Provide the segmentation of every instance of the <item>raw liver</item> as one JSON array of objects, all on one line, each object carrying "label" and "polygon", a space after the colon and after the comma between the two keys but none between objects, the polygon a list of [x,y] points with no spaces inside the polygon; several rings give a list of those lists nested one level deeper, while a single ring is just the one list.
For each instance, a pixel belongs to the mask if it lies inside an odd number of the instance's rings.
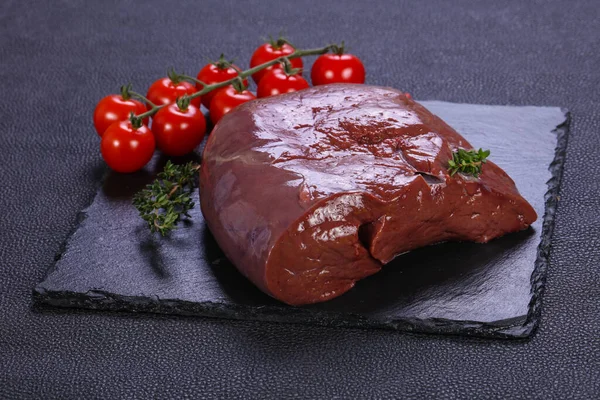
[{"label": "raw liver", "polygon": [[429,244],[453,240],[485,242],[508,233],[526,229],[537,217],[535,211],[519,193],[512,179],[491,161],[485,164],[479,178],[448,174],[447,163],[457,148],[472,149],[472,145],[443,121],[397,90],[363,85],[336,84],[316,87],[293,93],[253,101],[239,107],[221,120],[210,135],[204,152],[200,178],[201,207],[208,226],[226,255],[240,271],[262,290],[277,299],[291,305],[300,305],[325,301],[351,290],[356,281],[375,273],[397,255]]}]

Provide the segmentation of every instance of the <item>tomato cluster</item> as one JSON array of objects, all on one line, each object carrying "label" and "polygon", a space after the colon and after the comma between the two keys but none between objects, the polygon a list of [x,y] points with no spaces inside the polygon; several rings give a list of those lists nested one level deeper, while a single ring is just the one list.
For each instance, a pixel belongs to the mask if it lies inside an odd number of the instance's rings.
[{"label": "tomato cluster", "polygon": [[[219,60],[205,65],[198,73],[196,79],[175,74],[172,70],[167,76],[156,81],[151,85],[145,97],[130,91],[130,87],[124,87],[120,95],[112,94],[100,100],[94,112],[94,125],[101,140],[101,153],[108,166],[117,172],[128,173],[142,169],[152,157],[156,148],[168,156],[180,156],[192,152],[202,141],[206,132],[206,120],[200,108],[202,103],[209,111],[211,120],[214,125],[226,114],[239,105],[254,99],[302,90],[309,87],[307,80],[302,77],[303,61],[301,57],[285,59],[285,63],[269,65],[254,71],[243,72],[237,65],[227,61],[222,54]],[[335,54],[324,54],[318,57],[311,70],[311,78],[313,85],[345,82],[350,83],[365,83],[365,69],[361,61],[354,55],[344,54],[343,49],[335,47]],[[256,49],[251,58],[250,67],[254,68],[283,56],[290,56],[297,50],[282,38],[275,41],[271,40]],[[244,79],[239,79],[230,85],[200,94],[206,85],[214,85],[237,78],[241,73]],[[257,97],[247,89],[248,83],[246,78],[250,73],[257,86]],[[143,121],[135,117],[145,113]],[[142,98],[145,104],[131,96]],[[152,115],[152,121],[150,126],[148,115]],[[188,81],[196,81],[196,86]]]}]

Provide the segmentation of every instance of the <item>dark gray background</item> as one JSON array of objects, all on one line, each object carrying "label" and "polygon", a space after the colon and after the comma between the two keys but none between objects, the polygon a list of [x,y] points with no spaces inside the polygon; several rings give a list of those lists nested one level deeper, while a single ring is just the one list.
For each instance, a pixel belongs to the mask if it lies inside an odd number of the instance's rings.
[{"label": "dark gray background", "polygon": [[[466,397],[589,398],[600,393],[600,230],[599,226],[600,176],[600,22],[598,1],[393,1],[314,2],[218,1],[174,2],[168,6],[159,1],[129,2],[29,2],[4,0],[0,6],[0,183],[0,224],[0,398],[145,397],[304,398],[343,397]],[[131,80],[141,92],[170,65],[194,74],[208,57],[216,58],[222,50],[245,66],[260,37],[283,29],[298,47],[316,47],[328,42],[344,40],[366,63],[369,83],[389,85],[412,92],[416,98],[472,103],[563,106],[571,109],[573,120],[540,329],[529,343],[405,335],[391,332],[157,316],[77,312],[32,313],[31,290],[42,279],[76,220],[76,213],[91,201],[104,170],[91,120],[96,100]]]}]

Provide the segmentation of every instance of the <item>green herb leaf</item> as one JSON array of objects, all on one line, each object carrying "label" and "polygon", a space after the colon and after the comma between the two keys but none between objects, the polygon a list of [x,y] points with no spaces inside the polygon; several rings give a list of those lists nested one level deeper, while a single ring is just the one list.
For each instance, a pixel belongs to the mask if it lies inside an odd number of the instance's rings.
[{"label": "green herb leaf", "polygon": [[152,232],[158,232],[163,236],[174,229],[183,216],[190,217],[189,212],[195,205],[190,196],[196,186],[196,180],[197,172],[200,166],[191,162],[184,165],[176,165],[168,161],[165,166],[163,171],[158,175],[156,180],[134,196],[133,204],[138,210],[141,217],[148,225]]},{"label": "green herb leaf", "polygon": [[487,158],[490,154],[490,150],[482,150],[481,148],[478,150],[469,150],[459,149],[453,153],[453,159],[448,161],[448,170],[452,176],[459,172],[466,175],[471,175],[477,178],[481,172],[483,164],[487,162]]}]

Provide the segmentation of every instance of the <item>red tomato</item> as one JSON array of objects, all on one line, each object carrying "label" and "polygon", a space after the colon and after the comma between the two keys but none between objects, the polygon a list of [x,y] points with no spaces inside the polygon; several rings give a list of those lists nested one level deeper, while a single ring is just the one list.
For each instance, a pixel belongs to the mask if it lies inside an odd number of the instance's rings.
[{"label": "red tomato", "polygon": [[153,134],[145,124],[138,128],[134,128],[129,120],[124,120],[113,124],[107,129],[102,137],[101,146],[101,152],[104,159],[112,170],[122,173],[127,173],[134,172],[144,167],[151,159],[155,149],[155,140]]},{"label": "red tomato", "polygon": [[358,57],[350,54],[323,54],[316,59],[311,71],[311,78],[313,86],[334,83],[365,83],[365,69],[363,64]]},{"label": "red tomato", "polygon": [[[241,69],[235,65],[226,63],[222,60],[217,62],[208,64],[201,69],[197,75],[197,79],[209,85],[229,80],[236,77]],[[202,104],[209,109],[210,103],[216,91],[212,91],[202,96]],[[196,86],[198,90],[203,89],[202,85],[198,84]],[[244,79],[244,86],[248,85],[247,79]]]},{"label": "red tomato", "polygon": [[[157,105],[171,104],[184,95],[191,95],[197,92],[197,91],[194,85],[186,81],[173,82],[170,78],[166,77],[153,82],[149,89],[146,96],[150,101]],[[196,107],[200,107],[201,101],[201,97],[197,97],[191,100],[191,104],[195,105]],[[152,107],[148,105],[148,110]]]},{"label": "red tomato", "polygon": [[[95,109],[93,118],[95,128],[99,136],[102,137],[107,128],[115,122],[128,120],[131,112],[137,115],[147,111],[146,106],[140,101],[130,98],[126,100],[123,99],[122,95],[113,94],[107,96],[100,100]],[[145,123],[149,122],[148,121],[147,117],[144,122]]]},{"label": "red tomato", "polygon": [[[256,49],[251,58],[250,65],[251,68],[282,56],[292,54],[295,50],[290,44],[286,43],[272,42],[274,43],[266,43]],[[258,84],[262,78],[270,70],[282,68],[280,64],[277,64],[260,71],[252,75],[253,80]],[[290,59],[291,67],[302,69],[303,67],[303,61],[300,57]]]},{"label": "red tomato", "polygon": [[297,91],[310,87],[308,83],[300,74],[288,75],[284,70],[276,69],[271,71],[262,78],[258,86],[257,94],[259,98]]},{"label": "red tomato", "polygon": [[239,92],[232,86],[228,86],[218,90],[215,94],[211,102],[210,109],[210,115],[211,121],[215,124],[226,114],[239,105],[257,98],[254,94],[247,90]]},{"label": "red tomato", "polygon": [[204,137],[206,129],[206,124],[204,116],[198,107],[190,104],[187,108],[182,110],[177,104],[172,104],[159,110],[153,117],[152,132],[154,133],[158,148],[167,155],[172,156],[181,156],[192,152],[202,141]]}]

